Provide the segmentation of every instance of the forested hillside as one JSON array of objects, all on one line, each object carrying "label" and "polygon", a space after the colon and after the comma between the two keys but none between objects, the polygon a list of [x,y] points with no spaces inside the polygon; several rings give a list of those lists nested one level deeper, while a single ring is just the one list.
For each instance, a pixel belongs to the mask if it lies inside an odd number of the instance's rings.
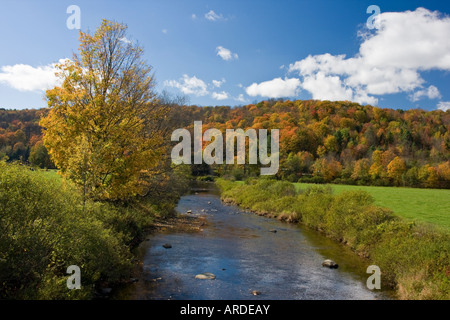
[{"label": "forested hillside", "polygon": [[[316,182],[320,183],[329,182],[351,184],[409,186],[415,187],[450,188],[450,112],[437,111],[383,109],[345,101],[337,102],[310,100],[305,101],[270,100],[238,107],[219,106],[214,107],[180,106],[173,103],[167,118],[167,125],[173,128],[192,127],[194,121],[203,121],[203,129],[216,128],[223,130],[230,128],[280,129],[280,169],[277,177],[291,181]],[[39,115],[42,111],[31,110],[17,111],[4,111],[0,112],[0,156],[8,156],[10,160],[22,159],[41,166],[51,166],[46,161],[46,151],[40,142]],[[235,166],[231,168],[210,168],[209,172],[224,173],[228,170],[238,178],[260,171],[244,166]]]},{"label": "forested hillside", "polygon": [[450,174],[450,113],[437,110],[429,112],[415,109],[405,110],[382,109],[350,102],[270,100],[235,108],[225,107],[182,107],[177,110],[179,119],[183,119],[183,125],[192,125],[194,120],[204,120],[204,129],[212,127],[221,129],[232,128],[280,128],[280,157],[281,167],[278,176],[292,181],[319,182],[329,182],[353,184],[391,185],[404,186],[450,188]]},{"label": "forested hillside", "polygon": [[25,161],[43,168],[53,168],[54,166],[42,142],[42,131],[39,122],[41,115],[45,114],[47,110],[43,109],[38,110],[34,109],[16,110],[10,110],[0,109],[0,160],[7,156],[10,161],[17,160]]}]

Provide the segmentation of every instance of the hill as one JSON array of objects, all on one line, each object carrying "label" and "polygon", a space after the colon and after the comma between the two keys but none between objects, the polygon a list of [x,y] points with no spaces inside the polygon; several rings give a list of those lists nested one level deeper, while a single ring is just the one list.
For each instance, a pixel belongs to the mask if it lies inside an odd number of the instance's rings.
[{"label": "hill", "polygon": [[[428,111],[416,109],[404,110],[385,109],[344,101],[297,100],[293,101],[280,99],[261,102],[232,108],[227,106],[205,107],[172,105],[164,125],[171,128],[192,128],[194,121],[202,121],[204,130],[211,128],[225,129],[230,128],[280,129],[280,169],[276,177],[296,182],[333,183],[367,185],[402,186],[433,188],[450,188],[450,111],[444,112],[440,110]],[[42,166],[52,166],[40,141],[41,133],[38,123],[42,110],[0,110],[0,158],[7,155],[11,161],[20,159]],[[239,178],[245,175],[257,175],[258,168],[238,165],[206,168],[201,172],[221,174],[232,174]]]}]

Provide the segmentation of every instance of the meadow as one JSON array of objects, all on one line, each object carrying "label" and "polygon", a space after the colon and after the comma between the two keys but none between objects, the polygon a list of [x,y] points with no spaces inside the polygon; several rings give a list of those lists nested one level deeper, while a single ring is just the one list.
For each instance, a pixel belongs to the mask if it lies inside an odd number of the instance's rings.
[{"label": "meadow", "polygon": [[[432,189],[416,188],[394,187],[370,186],[341,185],[335,184],[328,184],[336,195],[346,191],[353,191],[360,190],[368,192],[375,199],[374,204],[381,207],[389,208],[395,214],[409,220],[430,223],[450,231],[450,190],[446,189]],[[309,183],[294,183],[297,190],[306,189],[314,185]]]},{"label": "meadow", "polygon": [[[450,247],[450,238],[445,217],[446,212],[434,210],[433,203],[440,208],[446,206],[445,198],[439,197],[441,190],[426,190],[425,199],[420,189],[365,187],[356,187],[333,185],[295,185],[286,181],[259,178],[238,182],[222,179],[215,180],[222,192],[221,197],[224,202],[233,203],[258,214],[294,223],[298,223],[320,232],[334,240],[348,246],[357,254],[368,259],[383,270],[382,286],[394,288],[399,299],[449,299],[450,295],[449,261]],[[411,207],[418,206],[410,214],[411,219],[394,212],[387,206],[396,207],[408,211],[407,202]],[[415,222],[411,221],[412,217],[420,216],[420,212],[431,212],[439,219],[433,219],[428,215]],[[389,199],[378,205],[384,198]]]}]

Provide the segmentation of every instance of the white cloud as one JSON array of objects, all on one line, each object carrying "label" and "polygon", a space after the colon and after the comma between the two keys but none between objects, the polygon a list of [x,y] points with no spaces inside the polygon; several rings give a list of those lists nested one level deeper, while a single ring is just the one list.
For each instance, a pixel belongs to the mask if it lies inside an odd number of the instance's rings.
[{"label": "white cloud", "polygon": [[211,94],[212,98],[216,99],[217,100],[224,100],[229,98],[229,94],[227,92],[223,91],[219,93],[215,92],[214,92]]},{"label": "white cloud", "polygon": [[247,102],[247,99],[245,99],[243,94],[239,94],[239,96],[233,99],[235,100],[243,103]]},{"label": "white cloud", "polygon": [[131,41],[125,37],[123,37],[121,38],[118,39],[126,44],[131,44]]},{"label": "white cloud", "polygon": [[310,92],[316,99],[341,99],[345,98],[362,103],[376,103],[377,99],[374,95],[380,95],[404,92],[410,92],[410,99],[419,99],[425,97],[432,99],[441,97],[439,91],[435,86],[429,86],[427,90],[421,90],[411,93],[418,88],[422,88],[425,81],[421,76],[420,72],[433,69],[450,71],[450,17],[418,7],[415,11],[395,12],[380,13],[380,28],[370,32],[361,32],[363,41],[360,46],[359,53],[353,57],[347,59],[345,55],[336,55],[326,54],[311,56],[289,65],[289,72],[297,72],[303,81],[302,87]]},{"label": "white cloud", "polygon": [[238,54],[234,53],[233,54],[230,50],[225,48],[221,46],[216,47],[217,55],[221,57],[222,59],[227,61],[235,59],[238,59]]},{"label": "white cloud", "polygon": [[216,13],[212,10],[209,11],[209,12],[205,14],[205,18],[210,21],[214,21],[225,20],[222,14],[218,14]]},{"label": "white cloud", "polygon": [[435,86],[432,85],[428,87],[428,89],[419,90],[410,95],[410,99],[414,102],[415,102],[419,100],[424,97],[426,97],[430,99],[437,99],[441,97],[441,95],[439,91]]},{"label": "white cloud", "polygon": [[[57,72],[56,65],[57,63],[53,63],[48,65],[35,67],[24,64],[18,64],[10,66],[4,66],[0,68],[0,83],[4,83],[19,91],[44,91],[53,87],[59,83],[59,80],[54,73]],[[64,63],[65,59],[60,59],[59,63]]]},{"label": "white cloud", "polygon": [[301,83],[299,79],[295,78],[287,79],[275,78],[275,79],[267,81],[262,82],[258,84],[254,83],[245,89],[246,93],[250,96],[259,96],[273,98],[289,97],[297,95],[300,89]]},{"label": "white cloud", "polygon": [[193,20],[197,19],[197,15],[196,14],[192,14],[191,17],[192,21]]},{"label": "white cloud", "polygon": [[181,90],[185,94],[193,94],[199,96],[204,96],[208,94],[207,85],[204,81],[194,76],[190,77],[185,73],[179,81],[173,80],[168,80],[164,81],[164,85],[167,86],[177,88]]},{"label": "white cloud", "polygon": [[450,110],[450,101],[445,101],[447,102],[439,102],[437,106],[437,109],[439,109],[445,112],[446,111]]},{"label": "white cloud", "polygon": [[162,32],[163,34],[167,34],[168,30],[166,29],[162,29]]},{"label": "white cloud", "polygon": [[318,72],[318,73],[305,77],[302,84],[302,88],[307,90],[312,93],[313,99],[332,100],[350,100],[353,98],[353,94],[352,89],[345,87],[341,80],[338,76],[332,76],[326,75],[322,72]]},{"label": "white cloud", "polygon": [[212,83],[214,87],[220,88],[222,84],[226,82],[226,81],[223,77],[222,80],[212,80]]}]

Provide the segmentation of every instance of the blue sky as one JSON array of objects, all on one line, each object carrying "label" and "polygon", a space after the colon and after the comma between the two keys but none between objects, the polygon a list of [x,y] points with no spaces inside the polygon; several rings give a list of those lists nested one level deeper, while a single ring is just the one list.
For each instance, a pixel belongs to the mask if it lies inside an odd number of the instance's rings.
[{"label": "blue sky", "polygon": [[[282,1],[245,0],[209,1],[162,0],[148,1],[66,1],[46,0],[42,1],[0,0],[0,34],[2,41],[0,53],[0,108],[16,109],[45,107],[44,90],[54,85],[53,67],[60,59],[69,58],[78,50],[78,30],[67,28],[66,21],[71,15],[66,12],[69,5],[77,5],[80,9],[81,29],[94,31],[104,18],[128,24],[129,40],[136,41],[144,48],[146,60],[153,68],[157,82],[157,90],[186,95],[192,105],[242,105],[269,98],[348,100],[385,107],[395,108],[450,109],[450,1]],[[377,5],[380,9],[378,28],[370,29],[366,23],[373,13],[366,13],[369,5]]]}]

